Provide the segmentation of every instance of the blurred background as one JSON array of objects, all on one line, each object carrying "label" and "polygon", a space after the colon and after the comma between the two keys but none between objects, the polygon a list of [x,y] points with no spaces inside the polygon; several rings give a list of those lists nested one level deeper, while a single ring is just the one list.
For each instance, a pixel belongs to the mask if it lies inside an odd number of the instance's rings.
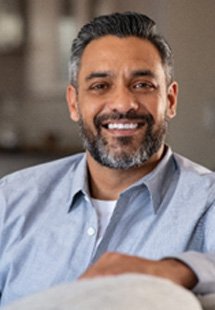
[{"label": "blurred background", "polygon": [[0,150],[0,177],[18,169],[81,151],[82,148],[76,125],[70,121],[65,98],[65,90],[68,82],[67,73],[67,65],[71,43],[80,26],[96,15],[129,10],[143,12],[154,19],[174,50],[175,60],[175,74],[180,86],[178,113],[177,118],[171,123],[167,141],[175,151],[211,169],[215,169],[215,47],[215,0],[209,0],[44,0],[0,0]]}]

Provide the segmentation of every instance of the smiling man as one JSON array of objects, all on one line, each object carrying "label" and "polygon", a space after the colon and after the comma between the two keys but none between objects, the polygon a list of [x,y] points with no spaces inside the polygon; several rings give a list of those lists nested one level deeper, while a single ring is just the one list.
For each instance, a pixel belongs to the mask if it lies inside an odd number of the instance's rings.
[{"label": "smiling man", "polygon": [[[163,144],[168,120],[175,115],[176,106],[177,86],[175,82],[167,85],[165,73],[158,51],[150,42],[134,37],[119,38],[109,35],[93,41],[87,46],[83,54],[78,79],[78,93],[72,85],[68,87],[68,100],[72,119],[79,122],[86,147],[92,157],[103,166],[119,169],[139,168],[145,170],[149,163],[157,163],[163,153]],[[128,174],[132,175],[130,169]],[[147,165],[143,165],[146,161]]]},{"label": "smiling man", "polygon": [[169,279],[199,294],[207,294],[215,291],[215,174],[203,167],[173,152],[165,143],[165,137],[169,121],[176,116],[178,88],[173,76],[173,65],[171,49],[163,37],[158,33],[154,22],[145,15],[134,13],[115,14],[100,16],[82,28],[73,43],[70,67],[70,83],[67,89],[67,98],[71,119],[78,123],[86,152],[16,173],[2,179],[0,187],[0,222],[1,236],[0,286],[2,305],[21,297],[57,284],[92,277],[133,273],[148,274]]}]

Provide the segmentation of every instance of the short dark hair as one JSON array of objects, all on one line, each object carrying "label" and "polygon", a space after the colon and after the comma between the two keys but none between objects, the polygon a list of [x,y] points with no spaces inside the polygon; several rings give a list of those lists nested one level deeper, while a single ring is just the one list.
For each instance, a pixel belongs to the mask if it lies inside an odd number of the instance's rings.
[{"label": "short dark hair", "polygon": [[173,72],[173,57],[171,49],[164,37],[158,33],[155,22],[147,16],[140,13],[132,12],[126,12],[124,13],[115,13],[108,15],[99,16],[95,18],[90,22],[84,25],[79,32],[76,38],[74,39],[71,50],[70,64],[69,68],[70,82],[72,85],[77,86],[77,79],[82,55],[85,48],[91,41],[108,35],[113,35],[122,38],[132,36],[147,40],[153,44],[159,53],[165,72],[167,84],[170,84],[173,80],[174,73]]}]

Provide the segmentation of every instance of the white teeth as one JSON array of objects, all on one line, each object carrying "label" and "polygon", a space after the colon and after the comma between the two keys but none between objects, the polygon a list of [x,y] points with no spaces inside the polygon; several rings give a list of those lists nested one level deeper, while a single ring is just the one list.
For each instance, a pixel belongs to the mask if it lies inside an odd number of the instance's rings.
[{"label": "white teeth", "polygon": [[138,126],[138,124],[130,123],[124,123],[126,124],[121,123],[117,124],[119,123],[111,123],[109,124],[108,125],[108,129],[118,129],[123,130],[132,129],[136,129]]}]

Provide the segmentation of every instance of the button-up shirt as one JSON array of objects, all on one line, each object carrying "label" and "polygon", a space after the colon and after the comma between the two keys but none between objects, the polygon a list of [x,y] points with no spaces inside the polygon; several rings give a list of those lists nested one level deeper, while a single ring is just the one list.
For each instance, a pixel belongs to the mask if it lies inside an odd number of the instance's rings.
[{"label": "button-up shirt", "polygon": [[114,251],[151,259],[161,259],[165,257],[174,257],[183,261],[194,270],[199,280],[193,292],[203,294],[215,292],[215,173],[208,170],[172,152],[169,148],[165,156],[153,171],[139,180],[120,194],[117,204],[103,238],[98,247],[96,247],[98,224],[98,218],[92,203],[89,191],[86,154],[79,154],[14,173],[2,179],[0,183],[0,288],[2,305],[19,298],[63,282],[70,282],[75,280],[94,262],[104,253],[108,251]]}]

